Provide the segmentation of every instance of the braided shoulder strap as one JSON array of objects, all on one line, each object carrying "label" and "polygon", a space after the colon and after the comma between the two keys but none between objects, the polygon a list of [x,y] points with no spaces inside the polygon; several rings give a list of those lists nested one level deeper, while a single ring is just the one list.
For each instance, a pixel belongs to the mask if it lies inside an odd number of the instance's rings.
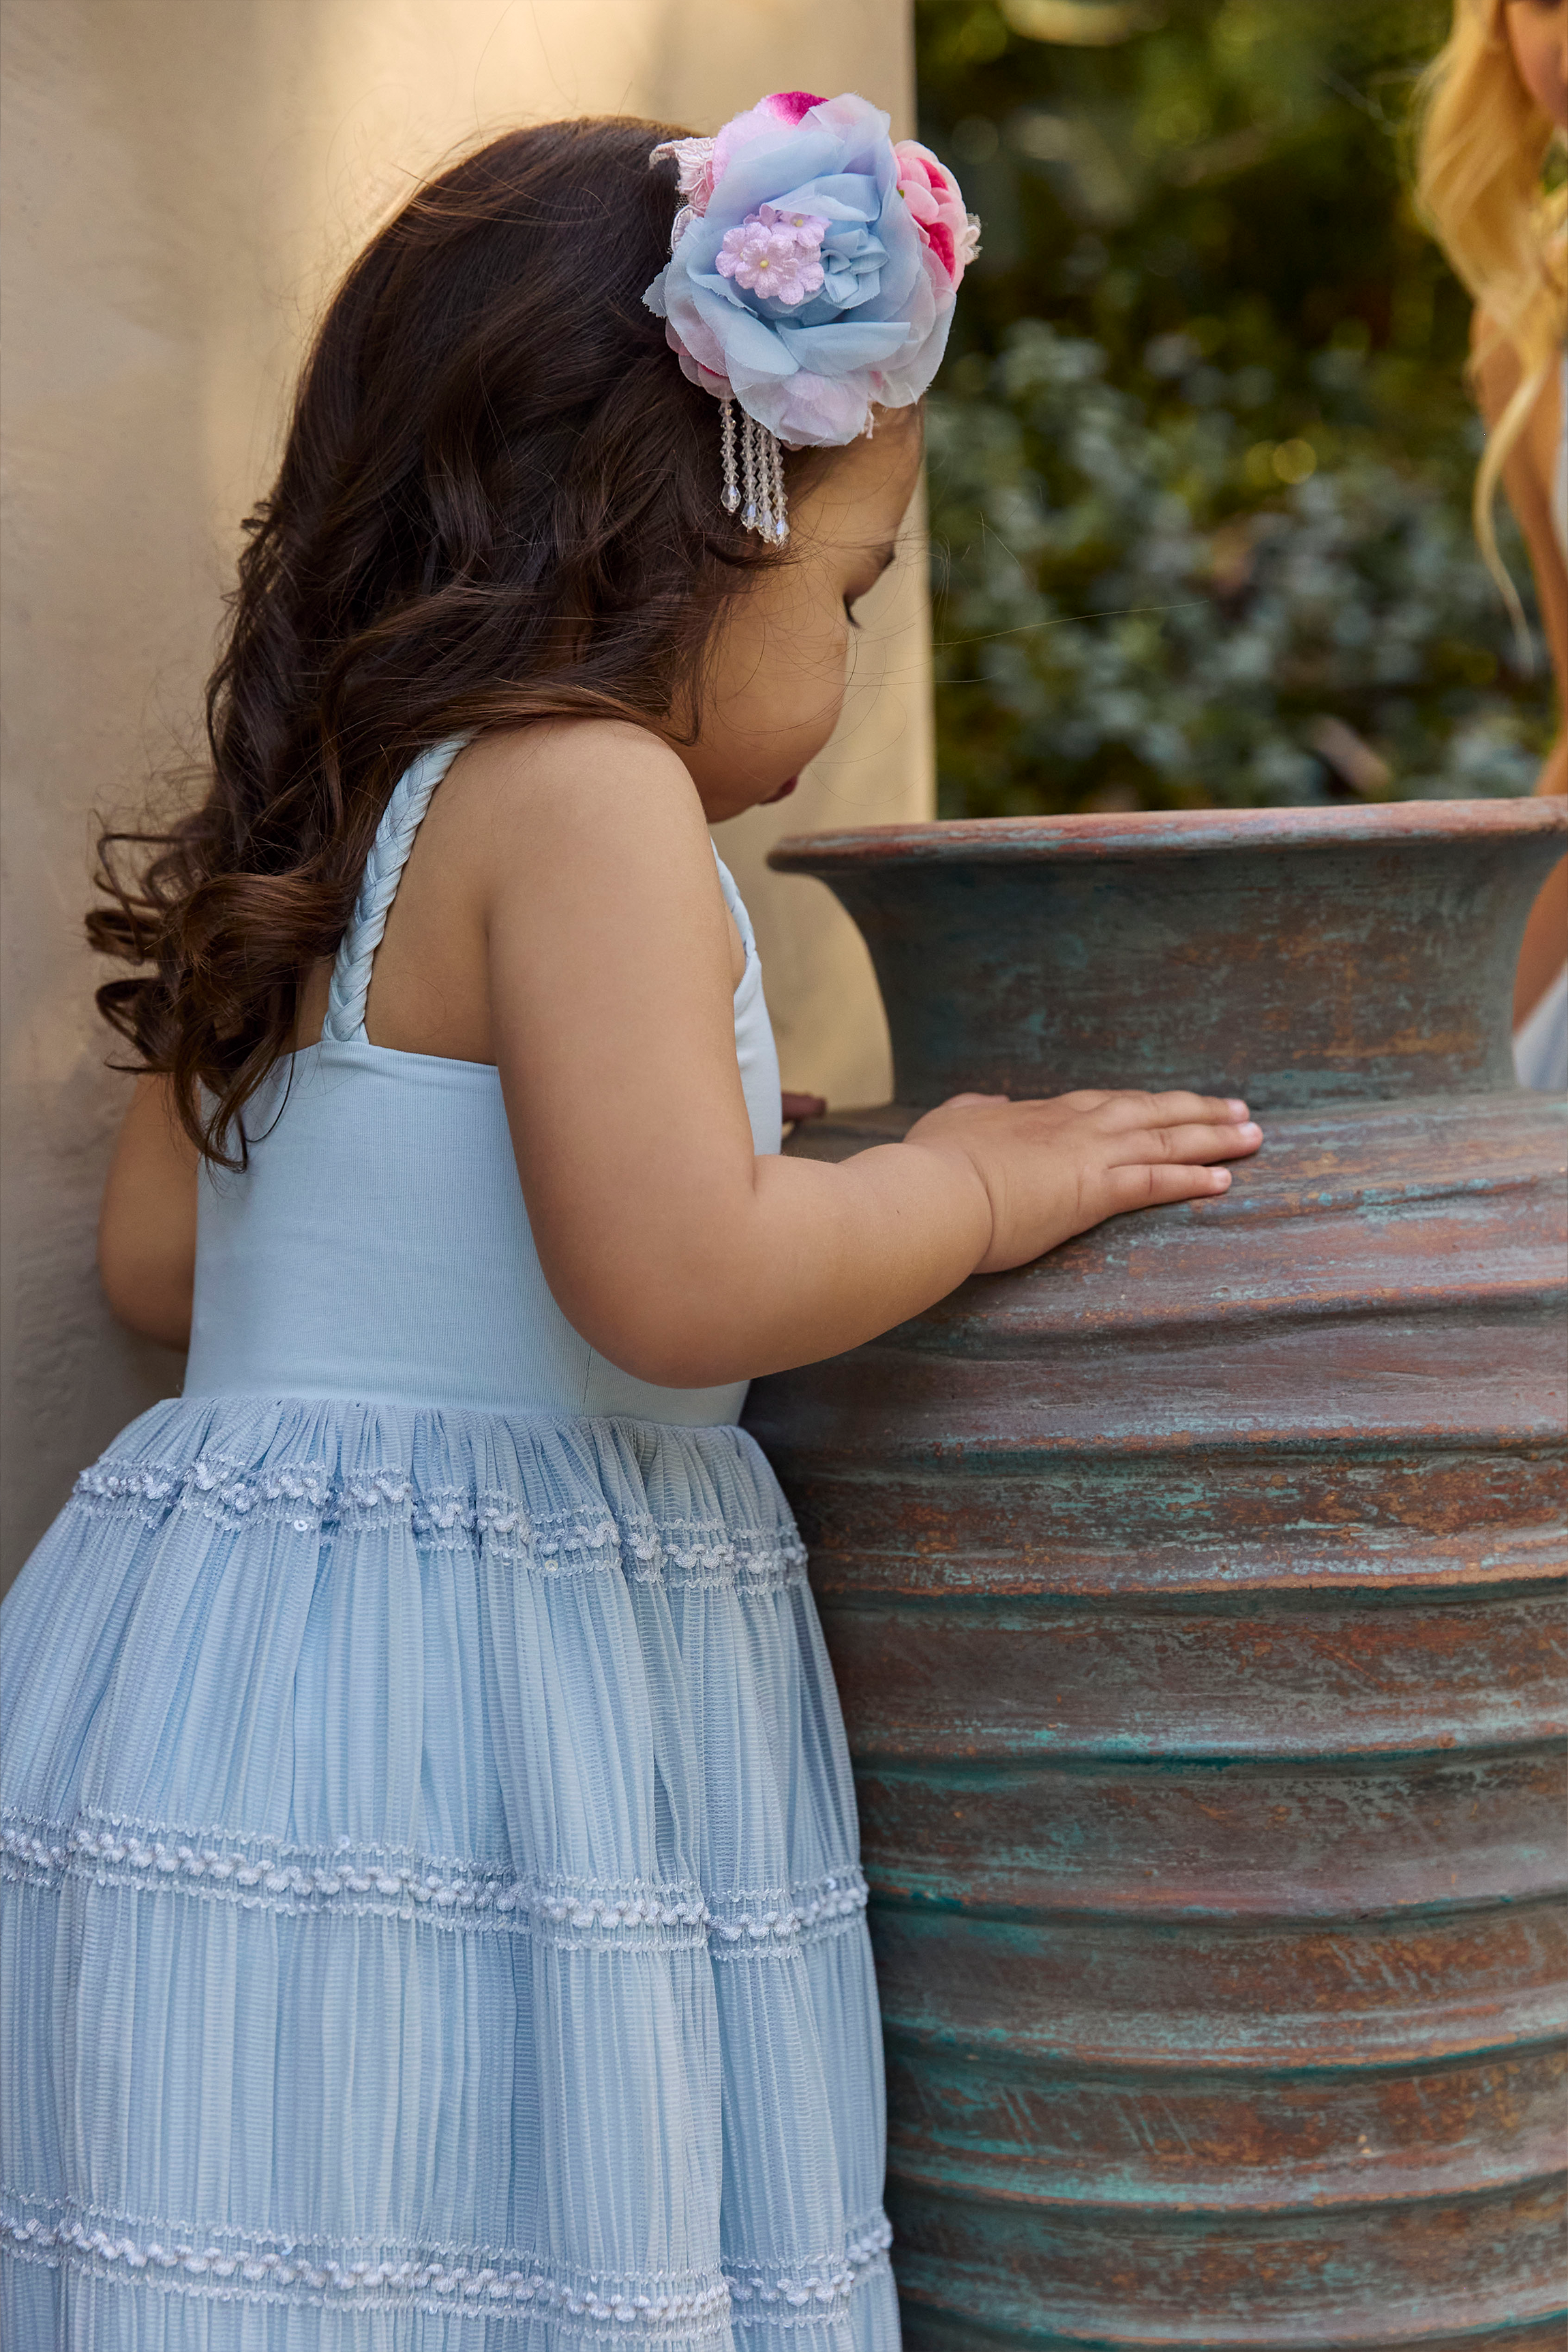
[{"label": "braided shoulder strap", "polygon": [[338,1043],[363,1038],[366,1001],[374,960],[416,831],[436,790],[468,737],[453,737],[422,753],[403,774],[387,803],[368,857],[353,916],[339,946],[331,982],[322,1038]]}]

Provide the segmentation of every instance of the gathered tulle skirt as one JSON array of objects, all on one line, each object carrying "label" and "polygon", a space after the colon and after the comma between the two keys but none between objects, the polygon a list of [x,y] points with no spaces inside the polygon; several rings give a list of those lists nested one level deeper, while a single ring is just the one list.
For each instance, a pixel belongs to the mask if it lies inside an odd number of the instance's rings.
[{"label": "gathered tulle skirt", "polygon": [[893,2352],[900,2339],[883,2220],[881,2054],[843,1727],[795,1534],[766,1462],[741,1431],[429,1412],[328,1401],[176,1401],[146,1413],[82,1479],[0,1616],[0,2333],[8,2352],[373,2348],[379,2352],[546,2352],[587,2340],[817,2352]]}]

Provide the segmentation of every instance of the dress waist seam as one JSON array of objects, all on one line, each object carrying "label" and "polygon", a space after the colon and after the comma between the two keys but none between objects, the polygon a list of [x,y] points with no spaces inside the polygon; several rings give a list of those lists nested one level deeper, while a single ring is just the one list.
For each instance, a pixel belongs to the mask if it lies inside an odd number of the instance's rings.
[{"label": "dress waist seam", "polygon": [[358,1389],[331,1390],[303,1388],[231,1388],[183,1391],[167,1402],[196,1407],[249,1406],[262,1410],[319,1406],[385,1412],[580,1429],[593,1426],[690,1431],[741,1431],[739,1421],[668,1422],[636,1413],[580,1412],[565,1406],[470,1403],[447,1398],[414,1399]]}]

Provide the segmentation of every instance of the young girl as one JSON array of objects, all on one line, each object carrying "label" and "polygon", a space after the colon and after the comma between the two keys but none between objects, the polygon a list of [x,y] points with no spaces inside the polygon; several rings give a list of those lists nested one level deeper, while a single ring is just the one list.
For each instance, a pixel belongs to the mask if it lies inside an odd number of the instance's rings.
[{"label": "young girl", "polygon": [[[1427,76],[1420,154],[1420,192],[1428,221],[1474,299],[1471,374],[1489,434],[1475,488],[1476,526],[1482,550],[1517,614],[1519,600],[1498,553],[1491,513],[1500,482],[1505,487],[1528,545],[1555,677],[1561,726],[1536,787],[1541,793],[1568,793],[1568,403],[1564,403],[1568,296],[1563,191],[1545,194],[1542,172],[1552,145],[1568,134],[1568,0],[1456,0],[1451,36]],[[1521,950],[1515,991],[1515,1061],[1522,1084],[1555,1091],[1568,1086],[1568,861],[1550,877],[1532,910]]]},{"label": "young girl", "polygon": [[211,792],[92,920],[98,944],[143,966],[100,994],[142,1067],[103,1204],[102,1280],[126,1322],[191,1349],[185,1394],[146,1413],[82,1479],[7,1602],[3,1633],[5,2347],[527,2347],[608,2341],[847,2352],[899,2341],[884,2217],[879,2032],[844,1734],[788,1509],[739,1417],[749,1375],[853,1348],[984,1269],[1017,1265],[1116,1211],[1215,1195],[1259,1138],[1240,1102],[1110,1092],[1030,1104],[966,1095],[844,1167],[781,1159],[778,1077],[749,922],[705,828],[784,792],[834,726],[854,607],[889,562],[920,459],[917,401],[935,367],[972,231],[951,179],[863,100],[788,95],[694,142],[627,121],[566,122],[503,137],[416,195],[351,270],[305,370],[278,486],[253,520],[210,712]]}]

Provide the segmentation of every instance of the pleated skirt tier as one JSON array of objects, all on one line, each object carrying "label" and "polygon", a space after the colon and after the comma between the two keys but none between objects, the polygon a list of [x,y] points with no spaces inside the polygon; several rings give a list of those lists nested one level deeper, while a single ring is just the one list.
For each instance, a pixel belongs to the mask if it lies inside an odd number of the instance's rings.
[{"label": "pleated skirt tier", "polygon": [[767,1464],[742,1432],[230,1398],[173,1402],[144,1415],[88,1474],[25,1570],[0,1618],[0,2333],[7,2351],[549,2352],[587,2341],[804,2352],[897,2352],[898,2325],[883,2217],[880,2045],[844,1731],[796,1536]]}]

